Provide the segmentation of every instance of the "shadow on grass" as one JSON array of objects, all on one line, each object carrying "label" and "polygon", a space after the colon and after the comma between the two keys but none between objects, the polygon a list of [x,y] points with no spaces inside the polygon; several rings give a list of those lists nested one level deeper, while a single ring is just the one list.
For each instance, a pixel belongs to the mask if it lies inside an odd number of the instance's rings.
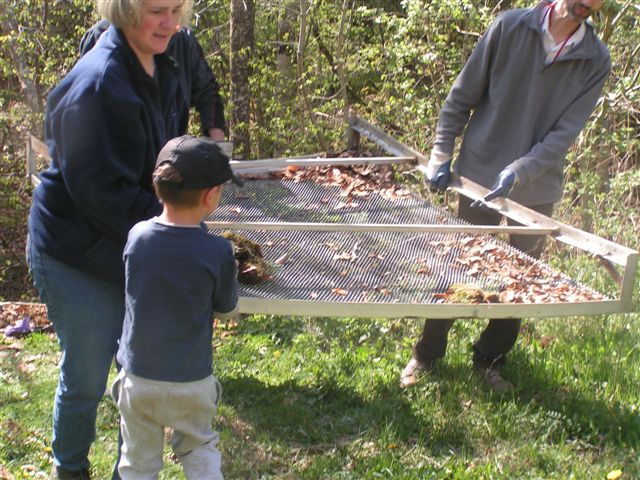
[{"label": "shadow on grass", "polygon": [[[397,383],[402,366],[394,367],[382,358],[380,367],[385,373],[371,371],[371,379],[366,379],[367,369],[377,368],[358,357],[360,345],[367,345],[369,358],[380,356],[416,328],[407,321],[374,319],[320,318],[253,316],[240,324],[237,335],[268,335],[277,339],[278,347],[287,347],[298,334],[309,333],[314,340],[313,347],[324,353],[333,352],[335,361],[326,363],[326,356],[319,360],[325,369],[309,369],[309,384],[305,383],[304,376],[283,383],[271,384],[249,374],[241,375],[220,376],[225,391],[223,402],[234,409],[238,418],[250,425],[256,435],[263,435],[273,442],[286,444],[296,448],[308,446],[333,444],[340,438],[363,438],[374,440],[383,435],[391,435],[394,443],[428,446],[432,452],[474,451],[476,447],[471,434],[468,414],[469,402],[460,401],[461,397],[469,398],[469,389],[478,390],[478,383],[470,384],[471,370],[468,365],[443,362],[417,386],[403,391]],[[493,394],[478,392],[492,402]],[[406,348],[406,357],[410,357],[410,349]]]},{"label": "shadow on grass", "polygon": [[410,321],[394,319],[325,317],[315,317],[311,319],[307,317],[248,315],[239,322],[236,332],[236,336],[247,335],[267,335],[275,339],[277,344],[283,347],[290,346],[295,337],[303,333],[314,333],[321,343],[337,342],[340,347],[346,348],[352,348],[354,344],[362,343],[365,335],[367,343],[373,343],[377,341],[391,342],[398,341],[406,334],[405,330],[411,326]]},{"label": "shadow on grass", "polygon": [[[472,379],[471,365],[462,360],[468,353],[451,355],[417,386],[406,391],[399,390],[394,379],[372,379],[370,390],[362,394],[362,363],[350,354],[327,366],[328,370],[314,373],[314,385],[305,385],[304,380],[289,381],[272,385],[250,376],[221,378],[225,389],[225,403],[230,404],[242,419],[252,425],[256,432],[276,441],[297,446],[336,442],[337,438],[363,437],[374,438],[381,432],[392,432],[396,442],[430,445],[432,449],[457,450],[463,449],[471,454],[480,446],[473,441],[474,427],[468,415],[478,415],[477,411],[468,412],[470,400],[488,403],[491,411],[504,420],[488,420],[506,439],[517,435],[508,428],[514,404],[535,424],[540,418],[552,427],[549,434],[541,425],[533,426],[533,432],[542,432],[550,441],[563,443],[567,439],[581,441],[598,448],[606,441],[608,445],[622,448],[640,445],[640,417],[631,408],[614,399],[608,401],[584,389],[584,379],[574,385],[559,378],[542,362],[536,362],[526,350],[516,349],[510,355],[510,360],[505,369],[505,376],[516,384],[516,391],[502,396],[493,393],[477,379]],[[276,337],[280,345],[288,345],[300,332],[312,333],[319,351],[327,352],[337,348],[343,352],[352,352],[365,335],[364,343],[376,346],[373,351],[384,351],[408,333],[403,322],[357,319],[314,318],[312,322],[301,317],[261,317],[240,328],[247,333],[267,333]]]},{"label": "shadow on grass", "polygon": [[[360,437],[373,440],[389,434],[397,443],[430,445],[434,450],[471,449],[466,429],[462,405],[453,406],[443,397],[444,406],[440,401],[441,395],[438,391],[441,383],[458,382],[468,373],[465,369],[448,368],[441,371],[444,381],[427,382],[419,388],[404,391],[394,385],[384,384],[372,385],[372,391],[367,392],[366,398],[349,385],[341,385],[327,377],[323,378],[321,387],[306,387],[290,381],[276,385],[269,385],[253,377],[221,378],[225,390],[224,403],[233,407],[237,416],[250,425],[257,436],[267,437],[270,443],[288,445],[293,448],[314,448],[318,445],[339,445],[344,438],[353,441]],[[443,409],[447,418],[443,422]]]}]

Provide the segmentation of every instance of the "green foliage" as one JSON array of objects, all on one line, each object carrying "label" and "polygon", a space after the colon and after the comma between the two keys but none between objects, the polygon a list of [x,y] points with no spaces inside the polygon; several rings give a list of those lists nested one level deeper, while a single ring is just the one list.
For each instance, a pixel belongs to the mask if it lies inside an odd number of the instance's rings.
[{"label": "green foliage", "polygon": [[[419,326],[397,320],[309,319],[254,316],[244,320],[235,336],[217,337],[216,370],[227,392],[219,416],[227,478],[339,478],[530,479],[605,478],[608,471],[621,467],[625,478],[639,478],[640,410],[637,393],[640,292],[635,288],[636,314],[528,322],[505,372],[519,386],[512,396],[496,398],[470,376],[468,345],[478,334],[482,322],[458,322],[453,329],[447,360],[416,389],[402,393],[395,385]],[[338,35],[343,2],[309,1],[302,64],[297,61],[300,1],[256,2],[255,40],[251,68],[252,115],[250,128],[253,157],[288,156],[344,148],[342,113],[346,107],[423,152],[428,154],[440,105],[478,38],[500,10],[533,4],[523,0],[357,0],[349,3],[343,38]],[[92,0],[7,0],[0,3],[0,191],[0,300],[34,298],[23,257],[25,226],[31,188],[24,178],[23,147],[27,132],[41,132],[43,111],[24,106],[19,75],[34,82],[41,102],[75,62],[80,35],[96,20]],[[555,215],[562,220],[633,248],[638,248],[640,192],[639,47],[638,2],[607,2],[595,26],[604,33],[610,20],[619,19],[608,38],[614,68],[598,108],[567,159],[566,194]],[[48,436],[56,368],[55,341],[38,335],[16,344],[0,339],[0,463],[16,478],[28,478],[49,468]],[[223,96],[229,99],[229,9],[226,1],[197,0],[192,24],[222,88]],[[613,295],[618,288],[605,271],[595,268],[592,258],[552,244],[546,254],[550,264],[603,292]],[[91,454],[98,478],[107,478],[114,460],[118,413],[108,399],[100,406],[97,442]],[[180,478],[180,469],[167,454],[165,478]],[[11,52],[21,54],[27,68],[20,73]],[[346,95],[341,93],[340,68],[346,80]]]},{"label": "green foliage", "polygon": [[[55,86],[76,61],[79,42],[82,35],[95,19],[92,0],[75,0],[74,2],[28,1],[7,0],[0,10],[0,20],[2,27],[2,43],[3,53],[0,68],[4,79],[14,80],[10,78],[18,73],[15,62],[11,62],[12,57],[6,49],[10,47],[24,60],[24,70],[19,74],[28,80],[34,82],[41,97],[44,98],[51,87]],[[13,93],[16,100],[16,91],[2,90],[3,98]],[[33,126],[38,128],[36,122],[41,119],[33,118]],[[10,46],[9,38],[15,42]]]},{"label": "green foliage", "polygon": [[[55,86],[76,61],[79,42],[82,35],[95,19],[92,0],[57,1],[41,0],[36,1],[8,0],[0,3],[0,103],[2,110],[0,117],[0,132],[3,148],[0,157],[0,250],[0,300],[34,299],[34,291],[30,287],[24,254],[27,215],[30,202],[31,187],[25,176],[24,147],[28,132],[41,137],[43,126],[44,99],[51,88]],[[23,101],[21,83],[31,82],[36,89],[37,104],[28,106]]]},{"label": "green foliage", "polygon": [[[257,3],[251,79],[252,119],[247,127],[251,133],[253,157],[290,156],[344,148],[342,113],[346,106],[424,153],[429,151],[440,106],[452,83],[481,34],[500,10],[530,5],[527,1],[431,0],[406,0],[390,2],[364,1],[349,2],[343,38],[338,35],[342,2],[310,1],[303,33],[304,48],[298,65],[300,2]],[[614,68],[602,102],[593,117],[599,118],[586,129],[568,163],[566,200],[559,210],[561,218],[570,223],[598,229],[584,213],[600,207],[614,185],[622,188],[612,193],[618,197],[615,219],[640,201],[637,183],[625,186],[617,177],[637,168],[640,143],[638,122],[634,107],[638,102],[638,63],[633,61],[640,38],[637,15],[621,15],[609,38]],[[4,103],[20,99],[16,67],[7,51],[9,38],[15,39],[42,99],[75,62],[80,35],[96,20],[92,0],[20,2],[13,0],[0,9],[3,29],[0,46],[5,51],[0,62],[2,97]],[[223,97],[228,98],[229,9],[227,2],[196,0],[192,25],[222,86]],[[623,8],[621,2],[609,2],[595,22],[602,31]],[[41,127],[41,112],[31,112],[26,120],[37,133]],[[346,96],[340,92],[340,68],[346,79]],[[606,169],[592,168],[598,158],[609,163]],[[613,224],[593,232],[608,235]],[[585,205],[575,208],[579,198]],[[10,30],[4,28],[7,23],[16,27]],[[626,242],[629,237],[618,237],[618,241]],[[625,11],[633,11],[634,4]]]},{"label": "green foliage", "polygon": [[5,102],[0,113],[0,144],[2,148],[0,154],[0,221],[0,301],[9,300],[25,300],[33,296],[33,290],[24,287],[30,285],[24,255],[24,245],[26,233],[26,222],[31,192],[31,187],[26,178],[24,162],[23,142],[17,143],[12,139],[17,132],[23,136],[28,129],[22,120],[29,115],[21,104]]}]

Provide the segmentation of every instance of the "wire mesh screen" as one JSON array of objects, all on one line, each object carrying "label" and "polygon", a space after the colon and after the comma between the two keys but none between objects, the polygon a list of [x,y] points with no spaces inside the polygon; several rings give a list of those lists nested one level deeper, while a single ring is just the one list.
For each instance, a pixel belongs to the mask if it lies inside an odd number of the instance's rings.
[{"label": "wire mesh screen", "polygon": [[[240,284],[240,296],[274,299],[377,303],[416,303],[421,304],[442,302],[443,295],[452,284],[470,284],[487,292],[501,292],[513,278],[502,279],[492,274],[482,274],[483,268],[478,268],[490,254],[492,248],[499,248],[536,267],[536,275],[544,274],[547,284],[565,283],[577,287],[572,280],[525,256],[498,239],[487,235],[478,236],[462,233],[368,232],[342,232],[275,230],[233,230],[259,244],[266,260],[270,265],[270,278],[256,285]],[[465,225],[463,221],[407,191],[380,190],[347,197],[343,188],[307,180],[275,179],[246,180],[243,189],[230,184],[225,188],[220,206],[209,220],[231,222],[303,222],[365,224],[424,224]],[[476,245],[475,253],[469,254],[469,245]]]}]

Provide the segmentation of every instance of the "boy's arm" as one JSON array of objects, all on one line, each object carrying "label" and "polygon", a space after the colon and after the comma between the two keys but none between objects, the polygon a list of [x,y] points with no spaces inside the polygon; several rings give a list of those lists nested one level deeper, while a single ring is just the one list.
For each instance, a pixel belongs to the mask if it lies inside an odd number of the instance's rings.
[{"label": "boy's arm", "polygon": [[233,250],[230,242],[223,239],[223,244],[219,250],[221,258],[220,273],[219,283],[216,289],[214,301],[214,317],[220,320],[227,320],[238,314],[238,292],[237,269],[237,264],[233,254]]},{"label": "boy's arm", "polygon": [[230,320],[234,318],[238,315],[239,309],[237,305],[236,306],[232,311],[228,312],[219,312],[215,311],[214,314],[214,318],[218,320],[219,321],[226,321]]}]

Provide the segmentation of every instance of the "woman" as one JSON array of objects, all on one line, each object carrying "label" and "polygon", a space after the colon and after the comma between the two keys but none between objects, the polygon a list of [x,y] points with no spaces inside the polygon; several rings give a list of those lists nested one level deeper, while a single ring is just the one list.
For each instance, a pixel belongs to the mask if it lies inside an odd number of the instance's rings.
[{"label": "woman", "polygon": [[[184,59],[180,63],[191,68],[183,68],[179,70],[183,91],[188,95],[190,105],[198,112],[201,123],[201,134],[212,138],[217,141],[224,141],[226,130],[224,115],[224,107],[219,92],[219,86],[215,79],[212,82],[213,74],[204,57],[202,48],[191,30],[187,27],[182,27],[172,38],[165,53],[173,58]],[[102,19],[90,28],[84,35],[80,43],[79,52],[81,56],[85,54],[93,48],[102,34],[109,28],[110,24],[108,20]],[[188,121],[188,112],[182,116],[181,121],[185,122],[184,127],[185,132]]]},{"label": "woman", "polygon": [[[169,42],[190,15],[192,0],[97,0],[98,12],[113,24],[49,95],[45,123],[46,140],[52,160],[51,165],[41,176],[42,183],[36,188],[29,218],[28,260],[32,277],[56,330],[62,352],[60,376],[54,402],[52,444],[54,467],[51,478],[90,479],[88,453],[94,439],[97,406],[105,390],[108,375],[122,327],[124,302],[122,253],[128,231],[136,222],[160,214],[161,208],[152,190],[151,177],[157,154],[168,140],[185,133],[192,92],[185,92],[184,72],[191,70],[191,57],[178,53],[171,57],[166,52]],[[202,120],[203,129],[223,137],[223,117],[212,108],[210,118]],[[212,74],[207,92],[218,91]]]}]

